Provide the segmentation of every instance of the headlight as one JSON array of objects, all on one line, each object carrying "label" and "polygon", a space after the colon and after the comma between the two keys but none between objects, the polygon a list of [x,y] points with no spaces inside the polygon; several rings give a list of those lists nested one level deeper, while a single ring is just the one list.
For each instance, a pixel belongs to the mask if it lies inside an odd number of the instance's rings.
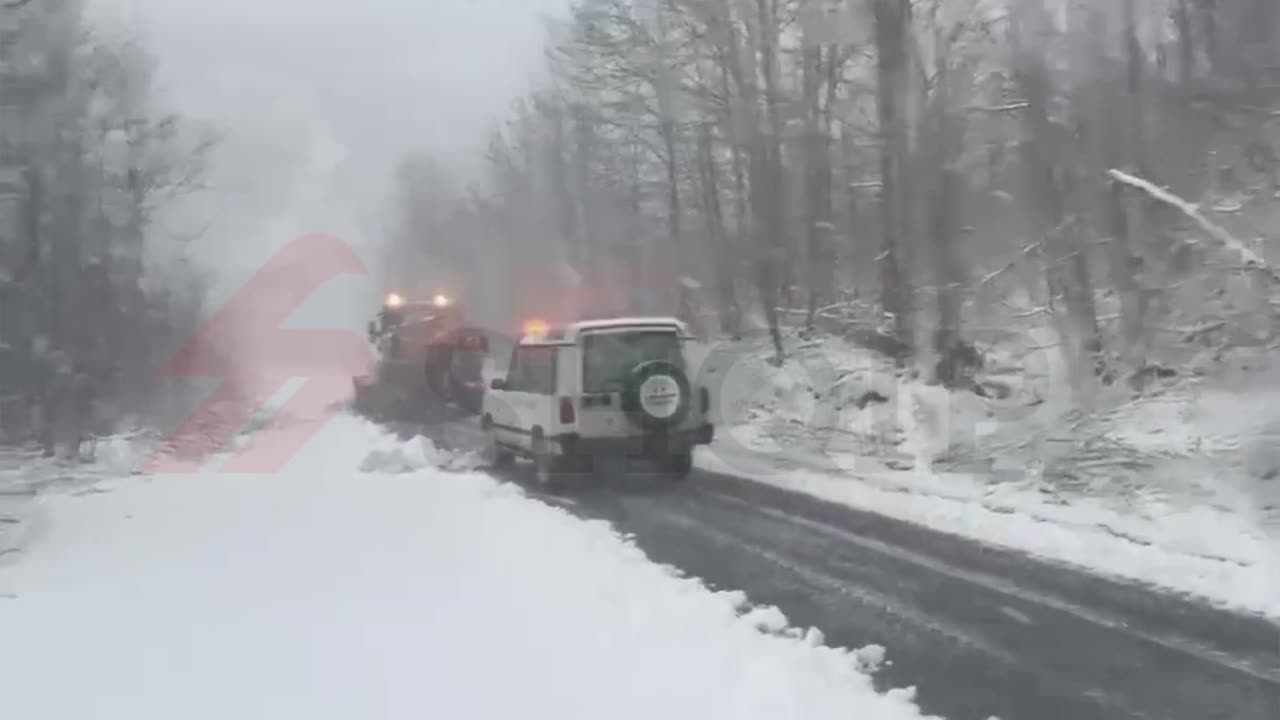
[{"label": "headlight", "polygon": [[448,307],[452,304],[452,300],[448,296],[441,294],[434,296],[433,302],[436,307],[441,308]]},{"label": "headlight", "polygon": [[404,305],[405,301],[403,297],[395,293],[391,293],[386,297],[385,304],[388,308],[398,309]]}]

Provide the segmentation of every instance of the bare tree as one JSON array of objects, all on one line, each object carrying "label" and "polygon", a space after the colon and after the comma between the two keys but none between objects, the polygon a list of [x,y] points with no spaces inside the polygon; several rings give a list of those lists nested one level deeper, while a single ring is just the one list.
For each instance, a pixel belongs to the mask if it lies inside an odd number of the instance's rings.
[{"label": "bare tree", "polygon": [[[596,308],[676,310],[668,300],[673,267],[709,292],[722,331],[734,334],[759,314],[779,363],[785,361],[789,331],[834,331],[931,371],[954,389],[974,386],[951,361],[976,365],[981,336],[973,324],[1030,328],[1050,322],[1062,337],[1082,394],[1126,368],[1138,374],[1170,347],[1163,340],[1197,259],[1217,251],[1186,240],[1186,216],[1111,175],[1113,170],[1206,202],[1264,202],[1280,185],[1271,141],[1277,12],[1273,3],[1200,0],[1098,0],[994,2],[983,0],[732,0],[581,0],[549,39],[550,81],[517,105],[493,136],[486,177],[449,212],[431,259],[504,270],[509,302],[527,311],[542,290],[521,289],[520,263],[561,260],[626,297],[622,301],[586,303]],[[1231,303],[1206,291],[1201,310],[1228,313]],[[890,338],[864,326],[891,317]],[[1033,306],[1013,308],[1009,296],[1016,287]]]},{"label": "bare tree", "polygon": [[879,259],[883,311],[892,315],[899,342],[909,343],[912,337],[910,280],[902,261],[902,253],[913,241],[909,202],[912,190],[908,170],[910,161],[908,104],[911,63],[909,49],[912,24],[912,6],[910,0],[873,0],[877,59],[877,101],[881,150],[881,182],[882,251]]},{"label": "bare tree", "polygon": [[21,361],[6,365],[7,383],[17,382],[28,390],[28,402],[42,408],[46,417],[56,408],[82,419],[89,413],[85,407],[59,407],[55,371],[80,374],[100,397],[115,401],[116,408],[138,407],[155,389],[149,374],[175,335],[191,331],[203,301],[194,274],[170,266],[149,268],[147,256],[166,256],[165,244],[177,241],[154,228],[153,219],[174,200],[198,189],[210,138],[195,132],[179,118],[159,111],[151,100],[153,62],[137,40],[104,38],[88,31],[80,2],[15,5],[5,9],[5,31],[23,41],[5,43],[5,105],[10,111],[0,164],[17,183],[9,197],[17,202],[0,211],[17,215],[21,221],[6,224],[19,232],[1,239],[21,290],[5,304],[9,321],[0,330],[7,349]]},{"label": "bare tree", "polygon": [[1076,384],[1088,383],[1094,372],[1085,368],[1089,362],[1095,366],[1102,361],[1102,338],[1097,319],[1093,284],[1080,220],[1069,203],[1077,182],[1068,160],[1071,153],[1065,137],[1066,120],[1054,115],[1056,97],[1047,57],[1052,50],[1057,32],[1040,0],[1022,4],[1020,14],[1014,25],[1014,70],[1027,102],[1025,112],[1026,134],[1022,142],[1022,160],[1027,177],[1027,193],[1033,219],[1046,251],[1046,277],[1051,301],[1062,300],[1065,322],[1062,327],[1067,356],[1076,366]]}]

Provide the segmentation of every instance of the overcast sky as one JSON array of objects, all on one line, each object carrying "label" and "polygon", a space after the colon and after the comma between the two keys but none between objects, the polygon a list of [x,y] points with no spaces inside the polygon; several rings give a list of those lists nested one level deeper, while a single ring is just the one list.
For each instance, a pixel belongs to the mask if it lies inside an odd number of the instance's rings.
[{"label": "overcast sky", "polygon": [[[527,86],[540,65],[542,39],[541,16],[563,12],[566,0],[132,0],[153,48],[162,58],[167,91],[196,108],[222,113],[240,90],[266,88],[301,100],[346,133],[373,132],[394,143],[428,143],[450,148],[475,143],[483,126]],[[99,0],[110,5],[127,6],[119,0]]]},{"label": "overcast sky", "polygon": [[316,231],[337,234],[375,262],[379,209],[390,165],[408,147],[427,147],[463,160],[477,157],[488,129],[541,74],[544,17],[563,15],[569,0],[109,0],[92,0],[101,22],[111,25],[137,24],[159,63],[162,99],[178,110],[215,125],[225,138],[212,174],[216,192],[201,207],[212,226],[198,243],[198,254],[219,272],[223,285],[237,283],[271,251],[297,234]]}]

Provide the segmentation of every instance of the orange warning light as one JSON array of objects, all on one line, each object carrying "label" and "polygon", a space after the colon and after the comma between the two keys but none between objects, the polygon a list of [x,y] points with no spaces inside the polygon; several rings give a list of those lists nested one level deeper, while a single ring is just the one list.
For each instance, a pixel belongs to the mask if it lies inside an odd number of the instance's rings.
[{"label": "orange warning light", "polygon": [[523,332],[526,337],[537,338],[543,338],[548,334],[550,329],[548,324],[544,321],[537,319],[533,319],[525,322],[523,326]]}]

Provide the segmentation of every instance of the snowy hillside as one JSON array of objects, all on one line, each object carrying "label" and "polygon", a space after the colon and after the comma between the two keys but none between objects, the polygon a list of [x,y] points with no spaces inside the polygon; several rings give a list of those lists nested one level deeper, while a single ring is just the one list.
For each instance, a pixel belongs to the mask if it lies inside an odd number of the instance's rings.
[{"label": "snowy hillside", "polygon": [[772,352],[765,344],[731,343],[711,352],[716,372],[703,376],[715,389],[723,430],[702,465],[1058,560],[1208,598],[1225,605],[1280,616],[1280,575],[1274,570],[1280,522],[1280,459],[1273,440],[1280,429],[1280,381],[1258,374],[1172,382],[1139,398],[1116,393],[1090,415],[1073,411],[1067,398],[1058,397],[1051,354],[1000,349],[980,379],[999,391],[983,398],[972,392],[950,392],[898,374],[887,359],[834,338],[803,341],[791,337],[790,358],[780,369],[767,362]]}]

